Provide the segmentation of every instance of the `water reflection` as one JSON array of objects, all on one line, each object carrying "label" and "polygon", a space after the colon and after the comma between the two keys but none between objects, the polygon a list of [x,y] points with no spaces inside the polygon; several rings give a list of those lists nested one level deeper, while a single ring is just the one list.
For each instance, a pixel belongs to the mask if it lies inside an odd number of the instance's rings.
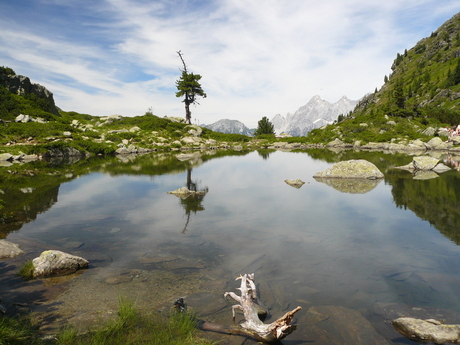
[{"label": "water reflection", "polygon": [[[85,273],[78,282],[80,289],[92,288],[93,296],[87,293],[85,303],[99,303],[100,294],[116,291],[114,282],[136,296],[155,298],[150,295],[157,276],[166,276],[165,281],[173,285],[173,294],[178,294],[189,277],[196,289],[202,289],[220,307],[222,292],[232,290],[234,278],[240,274],[255,272],[264,302],[274,315],[300,303],[303,307],[331,305],[355,309],[366,315],[374,315],[389,305],[427,307],[460,309],[460,251],[457,245],[460,240],[460,179],[457,170],[450,171],[433,180],[414,180],[409,172],[393,169],[407,161],[407,156],[365,152],[341,152],[337,155],[329,151],[312,150],[307,152],[274,152],[267,156],[244,152],[228,156],[205,154],[184,160],[172,155],[150,155],[127,162],[119,162],[115,159],[92,161],[59,171],[48,170],[55,175],[38,174],[34,182],[18,176],[12,189],[7,188],[7,174],[2,172],[1,198],[8,201],[19,198],[7,209],[17,213],[33,202],[43,202],[31,218],[35,221],[22,224],[22,228],[8,237],[12,241],[25,237],[62,249],[72,243],[83,243],[74,252],[92,260],[94,268]],[[372,186],[331,186],[315,181],[312,176],[337,161],[361,158],[371,161],[385,174],[385,181]],[[177,200],[166,193],[183,185],[192,190],[205,192],[201,198]],[[284,181],[292,176],[307,182],[301,189],[287,188]],[[63,304],[79,302],[77,292],[69,292]],[[12,191],[33,186],[32,193],[12,193]],[[214,311],[213,317],[225,319],[228,315]],[[187,286],[187,293],[191,293],[193,286]]]},{"label": "water reflection", "polygon": [[327,178],[315,177],[315,180],[319,182],[324,183],[329,186],[330,186],[336,190],[344,193],[359,194],[364,194],[369,192],[375,188],[381,181],[381,179],[369,180],[371,179],[353,179]]},{"label": "water reflection", "polygon": [[178,195],[180,202],[184,209],[186,216],[186,222],[182,232],[183,233],[187,232],[187,227],[190,221],[190,217],[192,212],[195,214],[199,211],[205,210],[202,204],[204,198],[209,191],[209,187],[200,187],[199,184],[200,182],[198,180],[192,181],[191,175],[192,171],[192,168],[187,168],[187,178],[186,187],[189,191],[196,192],[188,195]]}]

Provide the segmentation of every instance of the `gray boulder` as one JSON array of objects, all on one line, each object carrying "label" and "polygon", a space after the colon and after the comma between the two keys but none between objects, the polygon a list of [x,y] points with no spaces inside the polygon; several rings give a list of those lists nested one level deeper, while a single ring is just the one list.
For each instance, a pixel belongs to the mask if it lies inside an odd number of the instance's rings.
[{"label": "gray boulder", "polygon": [[189,134],[195,137],[197,137],[201,136],[202,132],[203,131],[201,127],[197,125],[189,125],[185,127],[187,129]]},{"label": "gray boulder", "polygon": [[24,253],[25,252],[21,250],[17,244],[12,243],[5,240],[0,240],[0,259],[7,258],[11,258],[15,257]]},{"label": "gray boulder", "polygon": [[15,119],[15,122],[23,123],[32,122],[32,119],[30,115],[19,114]]},{"label": "gray boulder", "polygon": [[460,325],[453,324],[453,325],[446,324],[434,319],[429,319],[423,320],[410,317],[402,317],[390,322],[396,330],[407,338],[413,341],[426,343],[427,342],[431,342],[436,344],[453,343],[457,344],[460,343]]},{"label": "gray boulder", "polygon": [[413,157],[413,161],[414,169],[417,170],[431,170],[436,167],[436,166],[439,162],[439,160],[433,157],[427,156],[420,156],[416,157]]},{"label": "gray boulder", "polygon": [[291,180],[293,179],[287,179],[283,181],[289,185],[298,189],[302,187],[305,183],[305,182],[299,179]]},{"label": "gray boulder", "polygon": [[33,263],[34,269],[33,276],[37,278],[68,275],[74,273],[79,269],[88,268],[89,263],[86,259],[63,252],[55,250],[49,250],[41,253],[41,255],[37,258],[33,259]]},{"label": "gray boulder", "polygon": [[435,137],[431,139],[427,142],[427,147],[431,148],[432,149],[436,149],[444,143],[444,142],[441,138],[437,137]]},{"label": "gray boulder", "polygon": [[43,156],[46,157],[79,157],[82,155],[81,152],[76,149],[72,147],[66,147],[62,148],[53,148],[46,152]]},{"label": "gray boulder", "polygon": [[337,138],[332,141],[326,144],[326,147],[342,147],[344,144],[342,140],[341,142],[341,140]]},{"label": "gray boulder", "polygon": [[368,179],[379,179],[384,178],[383,173],[372,163],[365,160],[350,160],[336,163],[331,167],[323,171],[317,173],[312,177],[317,178],[335,178]]},{"label": "gray boulder", "polygon": [[435,135],[436,131],[436,129],[432,127],[429,127],[427,128],[422,132],[424,135],[431,136]]}]

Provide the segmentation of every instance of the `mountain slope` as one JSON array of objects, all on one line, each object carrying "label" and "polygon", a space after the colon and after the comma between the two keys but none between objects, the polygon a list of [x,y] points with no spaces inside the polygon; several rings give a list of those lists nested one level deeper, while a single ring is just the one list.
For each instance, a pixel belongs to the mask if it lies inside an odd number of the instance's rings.
[{"label": "mountain slope", "polygon": [[356,105],[358,101],[353,101],[344,96],[337,102],[332,104],[320,98],[320,96],[316,95],[305,105],[301,107],[293,114],[287,114],[286,119],[278,113],[271,121],[274,126],[276,134],[279,135],[283,133],[294,136],[304,136],[313,129],[332,123],[337,120],[338,116],[342,114],[345,115],[352,111]]},{"label": "mountain slope", "polygon": [[433,135],[443,135],[435,129],[447,126],[457,126],[460,122],[460,12],[442,25],[428,37],[420,40],[415,46],[410,49],[398,54],[391,67],[392,73],[384,78],[384,85],[379,89],[361,99],[353,112],[333,126],[328,126],[323,129],[316,129],[310,132],[307,139],[312,142],[327,142],[337,139],[350,144],[358,140],[362,142],[386,142],[391,141],[402,142],[409,139],[420,139],[426,141]]},{"label": "mountain slope", "polygon": [[[380,90],[363,98],[353,115],[357,116],[373,112],[402,117],[414,116],[438,119],[442,122],[450,123],[445,116],[441,116],[440,112],[447,113],[458,112],[460,108],[460,12],[445,23],[428,37],[421,40],[410,50],[405,50],[402,54],[398,53],[391,67],[392,72],[389,78],[385,76],[385,83]],[[455,120],[452,124],[459,121],[459,119],[450,119]]]}]

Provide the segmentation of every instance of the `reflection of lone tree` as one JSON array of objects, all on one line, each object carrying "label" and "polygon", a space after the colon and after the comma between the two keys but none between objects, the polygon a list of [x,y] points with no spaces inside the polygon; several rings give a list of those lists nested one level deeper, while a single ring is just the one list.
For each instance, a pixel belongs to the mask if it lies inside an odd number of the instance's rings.
[{"label": "reflection of lone tree", "polygon": [[256,151],[258,152],[258,154],[265,160],[267,160],[269,158],[270,154],[274,152],[275,150],[260,149]]},{"label": "reflection of lone tree", "polygon": [[187,168],[187,178],[186,187],[179,188],[175,191],[169,193],[177,196],[180,198],[180,202],[184,209],[187,219],[182,233],[185,233],[190,220],[190,217],[192,212],[196,214],[199,211],[203,211],[204,209],[202,202],[205,196],[208,191],[208,187],[200,188],[197,181],[192,181],[191,174],[193,168]]},{"label": "reflection of lone tree", "polygon": [[185,210],[187,216],[187,220],[182,233],[185,233],[190,219],[191,212],[195,213],[199,211],[203,211],[204,207],[202,206],[202,202],[205,196],[208,191],[208,187],[204,187],[201,191],[199,187],[197,181],[192,181],[191,176],[192,168],[187,168],[187,181],[186,186],[190,191],[195,193],[190,194],[190,196],[184,199],[181,199],[181,203]]}]

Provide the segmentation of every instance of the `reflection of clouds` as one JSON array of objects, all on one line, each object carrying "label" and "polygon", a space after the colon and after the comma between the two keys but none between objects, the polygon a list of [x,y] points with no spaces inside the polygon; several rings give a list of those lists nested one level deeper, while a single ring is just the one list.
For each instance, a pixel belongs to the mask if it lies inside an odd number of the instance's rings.
[{"label": "reflection of clouds", "polygon": [[[305,154],[275,152],[265,161],[255,152],[242,157],[226,157],[208,161],[193,170],[192,178],[210,189],[203,201],[204,211],[192,215],[187,234],[180,234],[186,221],[185,212],[178,199],[166,193],[186,184],[186,173],[156,176],[119,176],[114,178],[107,175],[93,174],[61,185],[58,203],[24,228],[58,233],[64,225],[75,224],[68,232],[74,231],[78,224],[104,226],[105,218],[114,218],[114,222],[122,222],[119,232],[102,231],[94,241],[113,241],[120,251],[114,259],[119,264],[153,251],[163,242],[185,244],[197,252],[204,250],[197,243],[212,243],[222,250],[222,265],[238,275],[245,268],[254,269],[259,276],[269,277],[275,272],[290,281],[293,275],[300,286],[310,286],[339,294],[353,293],[359,290],[388,291],[387,283],[379,276],[380,266],[395,267],[395,271],[428,270],[452,263],[460,265],[459,249],[443,237],[425,221],[419,219],[414,213],[395,206],[391,193],[391,186],[380,182],[369,194],[352,194],[342,193],[312,178],[316,171],[326,168],[328,163],[313,160]],[[303,179],[307,183],[299,190],[286,187],[284,180],[291,177]],[[297,298],[302,298],[302,291],[299,287]],[[249,260],[256,262],[251,267]],[[443,261],[448,254],[450,259]]]}]

